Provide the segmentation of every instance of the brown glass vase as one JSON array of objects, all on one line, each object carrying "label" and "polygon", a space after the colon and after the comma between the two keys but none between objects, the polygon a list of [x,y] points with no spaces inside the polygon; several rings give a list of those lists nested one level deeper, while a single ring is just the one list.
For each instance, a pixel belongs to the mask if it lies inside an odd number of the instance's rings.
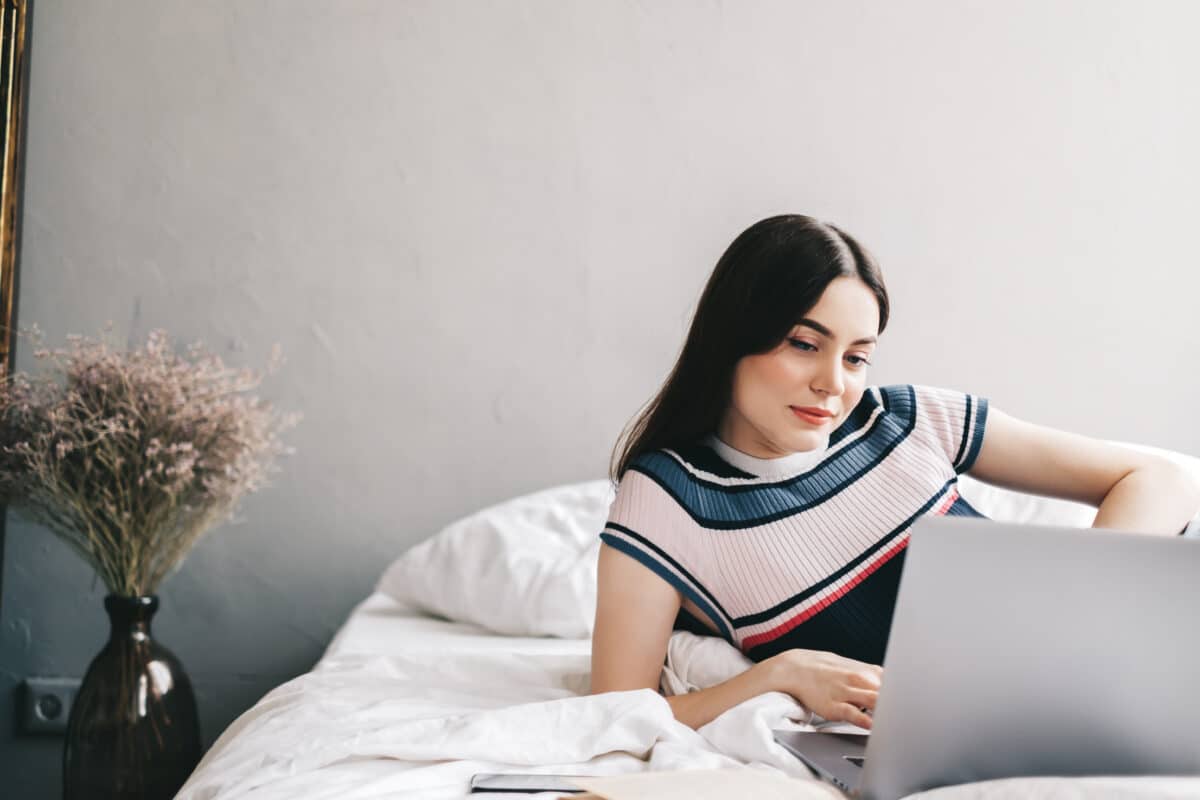
[{"label": "brown glass vase", "polygon": [[103,601],[111,622],[110,637],[85,674],[69,718],[64,753],[64,796],[65,800],[171,800],[200,760],[201,746],[196,705],[190,681],[175,655],[150,637],[150,621],[158,606],[157,595],[133,597],[110,595]]}]

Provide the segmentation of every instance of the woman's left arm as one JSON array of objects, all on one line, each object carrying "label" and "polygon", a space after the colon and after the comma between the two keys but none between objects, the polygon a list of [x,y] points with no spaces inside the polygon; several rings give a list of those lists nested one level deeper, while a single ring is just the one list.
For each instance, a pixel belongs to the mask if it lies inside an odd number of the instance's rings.
[{"label": "woman's left arm", "polygon": [[1200,508],[1200,485],[1187,470],[1166,458],[1091,438],[1019,420],[989,406],[983,442],[978,457],[967,474],[983,482],[1018,491],[1076,501],[1099,508],[1092,527],[1171,535],[1180,533]]}]

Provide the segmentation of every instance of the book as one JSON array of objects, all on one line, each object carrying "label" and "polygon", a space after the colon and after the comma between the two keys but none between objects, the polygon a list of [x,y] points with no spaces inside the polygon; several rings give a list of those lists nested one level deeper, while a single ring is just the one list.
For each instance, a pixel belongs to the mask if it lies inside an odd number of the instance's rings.
[{"label": "book", "polygon": [[758,800],[845,800],[845,795],[830,785],[813,778],[794,778],[772,770],[747,767],[743,768],[653,771],[592,777],[574,777],[570,780],[588,793],[560,795],[565,800],[726,800],[730,798],[752,797]]}]

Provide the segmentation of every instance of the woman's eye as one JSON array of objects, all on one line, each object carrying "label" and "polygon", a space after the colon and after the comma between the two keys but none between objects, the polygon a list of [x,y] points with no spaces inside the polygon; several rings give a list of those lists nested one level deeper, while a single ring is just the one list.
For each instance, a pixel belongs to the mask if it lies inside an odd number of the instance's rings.
[{"label": "woman's eye", "polygon": [[[804,352],[809,352],[815,350],[815,346],[802,340],[789,338],[789,343],[794,347]],[[853,356],[846,356],[853,366],[858,367],[868,366],[871,362],[864,357],[851,355]]]}]

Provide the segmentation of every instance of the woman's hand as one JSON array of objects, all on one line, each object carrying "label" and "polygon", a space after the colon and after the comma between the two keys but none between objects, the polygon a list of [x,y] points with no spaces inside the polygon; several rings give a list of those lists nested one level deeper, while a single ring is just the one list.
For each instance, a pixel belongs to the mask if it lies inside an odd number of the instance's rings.
[{"label": "woman's hand", "polygon": [[867,729],[871,729],[872,717],[862,709],[874,711],[883,675],[882,667],[843,657],[830,652],[798,649],[791,649],[771,657],[764,663],[769,665],[770,683],[774,689],[790,694],[811,711],[830,721],[846,721]]}]

